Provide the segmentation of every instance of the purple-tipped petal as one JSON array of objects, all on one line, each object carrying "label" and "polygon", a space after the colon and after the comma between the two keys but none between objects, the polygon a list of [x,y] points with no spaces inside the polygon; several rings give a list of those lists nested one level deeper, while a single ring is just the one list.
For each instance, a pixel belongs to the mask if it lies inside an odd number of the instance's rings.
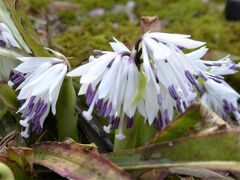
[{"label": "purple-tipped petal", "polygon": [[133,117],[131,118],[127,117],[126,128],[128,129],[132,127],[133,125]]},{"label": "purple-tipped petal", "polygon": [[157,96],[158,104],[161,105],[162,105],[162,101],[163,99],[161,94],[158,94]]},{"label": "purple-tipped petal", "polygon": [[120,120],[120,116],[119,118],[118,116],[114,118],[112,127],[113,129],[117,129],[119,125]]},{"label": "purple-tipped petal", "polygon": [[96,106],[97,109],[100,110],[103,104],[103,99],[101,99],[97,101]]},{"label": "purple-tipped petal", "polygon": [[155,118],[154,121],[154,123],[156,130],[160,131],[162,128],[162,123],[160,119],[159,118]]},{"label": "purple-tipped petal", "polygon": [[177,92],[174,87],[174,85],[172,85],[168,87],[168,90],[173,99],[176,100],[180,99],[180,98]]},{"label": "purple-tipped petal", "polygon": [[99,113],[99,116],[103,116],[106,110],[107,104],[107,102],[105,102],[99,111],[98,115]]},{"label": "purple-tipped petal", "polygon": [[112,109],[112,103],[110,103],[107,107],[104,113],[104,117],[106,117],[111,113]]}]

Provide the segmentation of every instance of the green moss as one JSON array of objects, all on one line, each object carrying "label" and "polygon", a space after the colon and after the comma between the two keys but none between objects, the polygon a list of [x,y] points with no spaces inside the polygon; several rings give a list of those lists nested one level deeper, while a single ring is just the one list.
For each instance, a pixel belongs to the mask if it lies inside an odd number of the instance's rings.
[{"label": "green moss", "polygon": [[26,5],[30,5],[33,10],[36,11],[36,12],[41,10],[47,7],[52,1],[53,0],[25,0],[21,1],[22,4],[22,2],[26,4]]},{"label": "green moss", "polygon": [[[96,49],[106,50],[110,50],[109,40],[110,42],[113,36],[122,41],[131,47],[132,43],[134,43],[140,34],[140,31],[138,27],[127,24],[126,26],[118,25],[120,27],[114,28],[112,21],[105,21],[100,23],[96,18],[90,18],[90,19],[83,21],[81,25],[70,28],[66,31],[60,36],[56,37],[55,41],[62,46],[68,50],[68,56],[81,57],[82,60],[86,60],[91,55],[93,50]],[[135,33],[128,33],[133,32]]]},{"label": "green moss", "polygon": [[[215,50],[223,51],[234,55],[239,53],[240,45],[240,37],[236,35],[240,30],[240,23],[226,21],[224,17],[224,0],[215,0],[204,3],[200,0],[191,0],[187,1],[183,0],[164,0],[156,1],[140,0],[136,2],[135,14],[136,14],[139,21],[141,16],[152,15],[157,15],[161,19],[169,21],[168,26],[164,28],[164,31],[178,33],[191,34],[194,39],[205,41],[210,49]],[[112,14],[111,9],[117,4],[126,4],[127,0],[108,0],[104,1],[92,0],[72,0],[72,2],[79,4],[79,11],[64,11],[58,12],[61,21],[68,27],[67,30],[55,38],[56,43],[66,48],[66,50],[70,56],[75,56],[85,60],[91,54],[93,49],[110,49],[108,42],[114,36],[130,46],[134,43],[140,34],[140,28],[138,24],[130,23],[127,16],[123,13],[117,14]],[[86,16],[86,13],[95,8],[103,8],[106,10],[103,16],[94,18]],[[33,7],[43,7],[52,0],[37,1],[29,0]],[[118,24],[119,28],[114,28],[112,24]]]}]

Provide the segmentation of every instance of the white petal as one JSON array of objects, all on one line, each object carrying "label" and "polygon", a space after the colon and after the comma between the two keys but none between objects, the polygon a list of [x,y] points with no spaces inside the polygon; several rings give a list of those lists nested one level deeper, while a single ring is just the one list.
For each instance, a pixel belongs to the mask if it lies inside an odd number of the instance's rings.
[{"label": "white petal", "polygon": [[121,56],[119,56],[121,55],[117,56],[112,65],[109,71],[107,72],[106,73],[103,78],[98,89],[99,93],[99,99],[104,98],[109,94],[112,89],[113,91],[112,87],[114,86],[112,86],[116,79],[117,73],[118,72],[119,64],[121,60]]},{"label": "white petal", "polygon": [[186,54],[186,58],[190,61],[193,61],[201,59],[207,52],[208,50],[208,48],[204,47],[202,47],[197,50],[190,53]]},{"label": "white petal", "polygon": [[67,66],[64,66],[61,73],[59,74],[55,80],[55,81],[51,86],[49,90],[49,99],[51,103],[51,109],[53,114],[55,115],[56,111],[56,105],[59,94],[63,80],[64,80],[66,72],[67,72]]},{"label": "white petal", "polygon": [[[95,80],[105,72],[109,63],[115,58],[116,54],[114,53],[115,54],[109,53],[111,54],[106,54],[101,57],[97,60],[95,60],[99,62],[95,64],[89,69],[88,70],[86,75],[82,76],[81,81],[81,83],[90,83]],[[94,60],[93,62],[95,62]]]}]

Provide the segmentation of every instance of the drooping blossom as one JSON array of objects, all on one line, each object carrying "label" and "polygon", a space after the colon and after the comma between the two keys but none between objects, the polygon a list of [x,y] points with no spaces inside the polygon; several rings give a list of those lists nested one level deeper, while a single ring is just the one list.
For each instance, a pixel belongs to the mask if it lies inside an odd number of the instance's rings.
[{"label": "drooping blossom", "polygon": [[116,40],[116,42],[111,42],[110,44],[113,50],[114,51],[99,51],[102,55],[95,57],[91,56],[88,63],[82,65],[68,74],[68,76],[81,76],[80,81],[81,87],[78,95],[86,94],[86,101],[89,106],[88,110],[83,112],[83,115],[87,120],[91,120],[94,107],[98,110],[98,114],[101,116],[107,117],[109,121],[109,125],[104,127],[104,130],[109,133],[111,128],[117,129],[119,130],[117,136],[120,140],[124,138],[122,131],[124,125],[124,121],[126,121],[127,127],[131,127],[133,118],[138,104],[132,105],[132,102],[134,97],[137,84],[138,76],[138,69],[134,61],[135,54],[130,55],[130,52],[128,48],[120,42]]},{"label": "drooping blossom", "polygon": [[21,107],[17,112],[22,114],[22,120],[20,120],[20,124],[26,129],[20,133],[25,138],[29,137],[30,130],[39,133],[42,131],[44,121],[49,113],[50,109],[54,115],[56,112],[56,104],[61,86],[67,71],[67,67],[66,62],[57,58],[43,57],[22,57],[18,59],[22,61],[20,65],[15,68],[11,74],[9,84],[13,84],[17,87],[16,91],[19,91],[18,99],[21,103]]},{"label": "drooping blossom", "polygon": [[141,39],[142,59],[143,71],[145,74],[147,79],[146,92],[139,108],[140,113],[147,119],[150,125],[154,122],[155,126],[160,129],[170,122],[173,118],[174,108],[180,113],[184,112],[186,108],[194,102],[197,95],[195,91],[194,86],[199,92],[203,92],[203,89],[194,75],[195,70],[191,63],[179,47],[187,48],[189,49],[198,48],[206,43],[203,42],[191,40],[188,35],[161,33],[145,33]]},{"label": "drooping blossom", "polygon": [[[132,126],[135,112],[138,111],[149,125],[154,124],[157,129],[160,130],[165,127],[172,121],[175,111],[182,113],[192,104],[198,100],[197,97],[199,93],[206,93],[207,89],[203,87],[202,82],[207,82],[211,81],[221,84],[224,78],[223,75],[236,73],[240,65],[234,63],[228,56],[216,61],[201,60],[208,50],[206,47],[201,47],[206,43],[193,40],[187,35],[160,33],[155,32],[145,34],[136,42],[135,47],[131,52],[122,43],[118,41],[110,43],[112,47],[113,51],[96,51],[102,55],[95,57],[91,56],[88,63],[82,65],[68,74],[70,76],[80,76],[80,81],[81,87],[78,95],[86,94],[86,101],[89,106],[88,111],[84,111],[83,115],[87,120],[91,120],[94,107],[98,110],[98,115],[109,118],[109,125],[104,127],[105,132],[110,132],[110,128],[118,128],[117,138],[122,139],[125,137],[122,130],[125,124],[127,128]],[[184,49],[196,49],[189,53],[184,53]],[[140,82],[140,76],[145,78],[146,83]],[[139,94],[139,87],[142,88],[141,93]],[[237,104],[232,103],[236,109]],[[214,89],[210,90],[214,93]]]}]

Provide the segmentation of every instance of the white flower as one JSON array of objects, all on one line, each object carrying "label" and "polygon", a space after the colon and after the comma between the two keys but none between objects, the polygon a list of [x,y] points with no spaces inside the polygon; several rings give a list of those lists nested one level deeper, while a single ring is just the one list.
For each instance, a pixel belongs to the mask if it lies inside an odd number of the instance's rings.
[{"label": "white flower", "polygon": [[19,85],[16,90],[17,91],[19,90],[18,98],[22,105],[18,112],[22,113],[22,120],[20,120],[20,124],[25,127],[25,130],[20,134],[27,139],[30,131],[35,131],[36,133],[40,133],[43,127],[43,123],[49,112],[51,107],[52,114],[56,114],[56,104],[61,86],[67,71],[67,66],[65,61],[56,58],[44,57],[23,57],[18,59],[23,63],[16,67],[12,74],[10,78],[14,84]]},{"label": "white flower", "polygon": [[3,81],[8,81],[11,70],[12,70],[18,65],[20,61],[16,58],[17,56],[20,57],[21,55],[13,51],[7,49],[1,48],[0,49],[0,80]]},{"label": "white flower", "polygon": [[[114,51],[95,51],[102,54],[96,57],[91,56],[88,63],[82,65],[68,74],[68,76],[80,76],[80,88],[79,95],[86,94],[86,103],[90,106],[88,110],[83,112],[83,116],[88,120],[91,120],[94,107],[98,110],[99,115],[109,118],[109,125],[104,127],[105,132],[110,132],[110,128],[118,128],[118,133],[116,137],[119,139],[124,139],[123,128],[125,123],[128,129],[133,123],[133,118],[137,109],[144,118],[146,122],[150,125],[154,124],[159,131],[172,121],[175,109],[182,114],[192,103],[196,102],[197,92],[204,93],[204,89],[199,82],[199,78],[207,82],[212,81],[219,84],[223,82],[223,75],[237,72],[238,65],[231,61],[228,56],[218,61],[208,61],[200,59],[206,54],[208,49],[202,46],[206,43],[189,39],[190,36],[185,35],[162,33],[145,33],[136,43],[134,49],[130,52],[127,47],[118,41],[110,43]],[[192,48],[200,48],[190,53],[186,54],[182,51],[182,48],[194,49]],[[237,116],[238,114],[235,110],[233,115]],[[214,93],[214,89],[210,89],[211,93]],[[231,106],[236,108],[236,103]]]},{"label": "white flower", "polygon": [[87,103],[90,106],[88,110],[83,112],[83,116],[88,120],[92,120],[92,113],[95,106],[100,116],[108,117],[109,121],[109,125],[104,127],[105,132],[109,132],[111,128],[118,128],[118,133],[116,137],[123,140],[124,136],[122,131],[125,119],[127,119],[127,127],[130,127],[132,124],[132,119],[138,105],[131,105],[134,97],[137,84],[138,76],[138,70],[134,60],[135,53],[130,58],[130,52],[127,47],[120,42],[115,40],[117,42],[111,42],[110,44],[114,52],[106,51],[98,51],[103,54],[95,58],[91,56],[88,63],[82,65],[68,74],[68,76],[81,76],[80,81],[81,87],[79,93],[79,95],[85,94]]},{"label": "white flower", "polygon": [[234,90],[224,81],[220,83],[215,81],[211,79],[208,79],[204,84],[206,91],[203,95],[201,99],[202,101],[203,102],[211,108],[223,118],[224,120],[228,120],[228,115],[234,115],[237,121],[240,123],[240,114],[238,111],[238,100],[240,97],[240,95]]},{"label": "white flower", "polygon": [[139,111],[148,121],[150,125],[154,122],[158,129],[162,126],[165,126],[168,122],[172,120],[174,110],[174,106],[180,114],[191,104],[194,102],[197,95],[194,91],[193,85],[199,92],[203,92],[203,89],[194,76],[196,73],[196,69],[179,47],[189,48],[190,49],[200,47],[206,43],[203,42],[191,40],[188,35],[184,35],[163,33],[147,33],[142,36],[142,47],[143,71],[147,78],[147,83],[145,95],[143,101],[139,107]]},{"label": "white flower", "polygon": [[7,26],[6,24],[2,23],[0,23],[0,41],[3,41],[4,42],[6,47],[9,48],[11,47],[20,48],[19,44],[18,44],[13,35],[11,31]]}]

